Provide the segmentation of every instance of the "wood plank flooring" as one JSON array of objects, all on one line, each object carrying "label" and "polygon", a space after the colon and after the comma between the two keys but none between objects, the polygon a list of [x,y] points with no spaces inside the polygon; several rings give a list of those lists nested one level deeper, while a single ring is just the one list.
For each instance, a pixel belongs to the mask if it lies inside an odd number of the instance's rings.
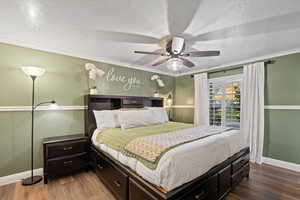
[{"label": "wood plank flooring", "polygon": [[[50,181],[47,185],[40,183],[34,186],[23,187],[20,182],[0,187],[0,199],[3,200],[116,200],[99,180],[95,174],[91,171],[89,172],[83,172],[79,174]],[[234,189],[225,200],[300,200],[300,173],[282,169],[267,165],[260,165],[262,166],[251,164],[250,179],[244,179],[241,184]]]}]

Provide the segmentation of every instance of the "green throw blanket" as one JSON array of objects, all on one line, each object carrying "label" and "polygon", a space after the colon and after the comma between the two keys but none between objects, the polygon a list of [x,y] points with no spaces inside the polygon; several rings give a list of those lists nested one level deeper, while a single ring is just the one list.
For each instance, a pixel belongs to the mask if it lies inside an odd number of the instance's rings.
[{"label": "green throw blanket", "polygon": [[124,148],[128,143],[137,138],[147,136],[165,133],[171,132],[193,127],[193,124],[180,123],[176,122],[167,122],[169,123],[159,124],[160,125],[147,126],[132,128],[124,130],[120,128],[116,128],[106,129],[102,130],[100,134],[97,135],[96,141],[101,144],[104,144],[128,157],[134,158],[141,162],[143,165],[153,170],[157,167],[159,159],[155,162],[150,162],[125,150]]}]

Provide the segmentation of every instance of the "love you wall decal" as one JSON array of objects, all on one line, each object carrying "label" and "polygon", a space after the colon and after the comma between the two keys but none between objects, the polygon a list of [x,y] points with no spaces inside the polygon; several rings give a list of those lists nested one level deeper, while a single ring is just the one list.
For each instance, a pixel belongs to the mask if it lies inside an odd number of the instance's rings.
[{"label": "love you wall decal", "polygon": [[134,71],[131,75],[126,74],[126,75],[120,73],[116,71],[114,67],[110,68],[106,71],[99,68],[94,65],[95,64],[89,63],[85,63],[85,67],[88,72],[88,76],[90,80],[89,83],[90,94],[94,94],[98,93],[96,85],[96,79],[99,77],[104,77],[105,74],[104,82],[105,81],[111,84],[112,83],[120,83],[122,86],[122,90],[127,91],[131,90],[131,89],[140,87],[144,83],[135,75]]},{"label": "love you wall decal", "polygon": [[116,71],[115,73],[115,68],[111,68],[106,74],[106,80],[109,82],[119,82],[123,84],[123,87],[122,87],[124,91],[128,91],[132,89],[132,88],[141,87],[139,86],[143,85],[142,81],[135,76],[135,74],[133,74],[129,76],[117,73]]}]

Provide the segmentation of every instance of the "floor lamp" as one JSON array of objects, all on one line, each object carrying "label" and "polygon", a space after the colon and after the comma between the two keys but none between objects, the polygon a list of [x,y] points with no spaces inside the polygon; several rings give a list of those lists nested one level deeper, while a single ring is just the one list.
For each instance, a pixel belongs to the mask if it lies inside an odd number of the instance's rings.
[{"label": "floor lamp", "polygon": [[31,78],[33,82],[32,85],[32,96],[31,115],[31,177],[29,177],[25,179],[23,179],[22,184],[26,186],[35,184],[41,181],[42,180],[42,176],[34,176],[33,173],[33,168],[34,168],[33,164],[33,160],[34,142],[34,113],[38,106],[45,104],[50,104],[55,105],[56,103],[53,99],[53,101],[38,103],[40,104],[35,105],[35,84],[36,78],[41,76],[45,73],[45,69],[36,67],[29,66],[31,67],[22,67],[23,72]]}]

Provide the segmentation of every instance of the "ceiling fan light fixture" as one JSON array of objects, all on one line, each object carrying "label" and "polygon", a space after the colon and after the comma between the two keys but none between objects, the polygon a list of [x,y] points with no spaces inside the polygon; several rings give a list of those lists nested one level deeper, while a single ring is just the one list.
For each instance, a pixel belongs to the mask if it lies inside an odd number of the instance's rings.
[{"label": "ceiling fan light fixture", "polygon": [[182,69],[183,65],[183,61],[181,59],[177,58],[171,58],[173,59],[169,59],[167,62],[167,68],[172,71],[177,71],[181,69]]}]

